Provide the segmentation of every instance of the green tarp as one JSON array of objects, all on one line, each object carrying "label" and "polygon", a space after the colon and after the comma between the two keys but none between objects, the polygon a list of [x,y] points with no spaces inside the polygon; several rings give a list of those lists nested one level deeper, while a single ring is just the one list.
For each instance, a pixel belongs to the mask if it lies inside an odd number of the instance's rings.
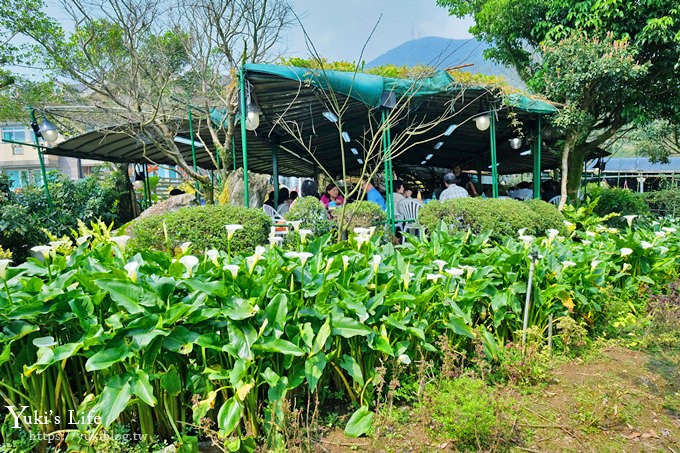
[{"label": "green tarp", "polygon": [[[392,93],[398,98],[405,94],[416,97],[457,92],[463,88],[447,71],[436,71],[432,76],[418,80],[389,78],[370,74],[314,69],[297,67],[260,64],[245,64],[246,73],[250,71],[274,75],[318,87],[325,90],[331,89],[335,92],[351,97],[371,107],[377,108],[383,105],[384,93]],[[506,96],[505,103],[516,109],[531,113],[550,114],[557,112],[556,108],[547,102],[516,93]]]}]

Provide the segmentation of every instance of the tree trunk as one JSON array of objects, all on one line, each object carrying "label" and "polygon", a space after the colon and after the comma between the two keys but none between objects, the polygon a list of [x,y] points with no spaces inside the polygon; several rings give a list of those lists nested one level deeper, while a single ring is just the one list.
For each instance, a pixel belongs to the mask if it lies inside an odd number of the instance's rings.
[{"label": "tree trunk", "polygon": [[115,182],[115,189],[118,196],[118,217],[120,224],[126,223],[137,217],[140,213],[136,201],[132,184],[128,174],[128,164],[115,164],[114,168]]},{"label": "tree trunk", "polygon": [[578,205],[580,203],[579,192],[581,180],[583,172],[583,166],[587,150],[586,148],[576,146],[571,152],[569,158],[569,168],[567,186],[567,193],[570,200]]},{"label": "tree trunk", "polygon": [[562,154],[562,164],[561,171],[562,169],[561,182],[561,197],[558,209],[562,211],[567,202],[568,194],[568,179],[570,171],[569,162],[570,164],[570,156],[575,147],[575,144],[577,140],[577,134],[574,130],[567,133],[565,139]]}]

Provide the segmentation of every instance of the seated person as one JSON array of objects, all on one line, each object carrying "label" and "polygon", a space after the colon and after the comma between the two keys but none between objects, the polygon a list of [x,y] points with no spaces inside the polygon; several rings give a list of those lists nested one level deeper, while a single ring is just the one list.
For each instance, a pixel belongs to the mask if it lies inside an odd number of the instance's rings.
[{"label": "seated person", "polygon": [[462,172],[462,169],[460,165],[455,165],[453,173],[456,178],[456,185],[463,188],[467,191],[470,196],[474,197],[478,196],[475,186],[468,174]]},{"label": "seated person", "polygon": [[403,195],[405,199],[406,198],[413,198],[413,190],[409,188],[406,188]]},{"label": "seated person", "polygon": [[383,211],[386,211],[386,205],[385,200],[377,189],[373,185],[369,180],[362,180],[360,183],[362,192],[365,192],[367,201],[370,201],[379,205]]},{"label": "seated person", "polygon": [[328,209],[331,202],[335,203],[335,206],[340,205],[344,203],[344,198],[339,195],[339,189],[337,185],[331,182],[326,188],[325,193],[321,196],[320,200],[324,205]]},{"label": "seated person", "polygon": [[275,209],[278,207],[276,205],[275,207],[274,198],[274,192],[272,189],[268,195],[268,196],[265,202],[263,203],[266,205],[268,205]]},{"label": "seated person", "polygon": [[279,190],[279,194],[278,199],[279,204],[276,210],[282,215],[288,211],[292,202],[289,198],[289,192],[288,188],[284,187]]},{"label": "seated person", "polygon": [[400,202],[405,199],[404,192],[405,194],[405,187],[402,181],[397,179],[393,181],[393,195],[392,193],[393,201],[393,205],[396,209]]},{"label": "seated person", "polygon": [[508,194],[511,198],[519,200],[529,200],[533,198],[533,192],[531,182],[523,181],[518,184],[516,189],[508,191]]},{"label": "seated person", "polygon": [[468,191],[464,188],[456,184],[457,179],[454,173],[447,173],[444,177],[443,181],[446,188],[441,193],[438,200],[443,201],[448,199],[463,198],[469,197]]},{"label": "seated person", "polygon": [[550,179],[543,182],[540,189],[541,193],[541,199],[547,202],[556,196],[561,195],[560,184],[554,180]]},{"label": "seated person", "polygon": [[312,180],[305,180],[301,186],[301,197],[313,196],[314,197],[319,198],[318,191],[318,186],[316,182]]}]

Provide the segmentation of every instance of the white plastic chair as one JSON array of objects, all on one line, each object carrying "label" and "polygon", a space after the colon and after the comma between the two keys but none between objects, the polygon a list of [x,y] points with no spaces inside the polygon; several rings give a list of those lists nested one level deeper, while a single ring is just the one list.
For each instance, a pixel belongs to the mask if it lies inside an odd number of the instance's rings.
[{"label": "white plastic chair", "polygon": [[398,203],[397,209],[398,213],[402,219],[407,220],[402,227],[403,231],[413,234],[419,233],[421,227],[417,221],[419,209],[423,206],[423,203],[416,199],[407,198]]},{"label": "white plastic chair", "polygon": [[561,200],[561,195],[557,195],[548,200],[548,203],[555,205],[559,205],[559,204]]},{"label": "white plastic chair", "polygon": [[268,215],[273,221],[283,220],[283,218],[276,209],[266,204],[262,206],[264,213]]}]

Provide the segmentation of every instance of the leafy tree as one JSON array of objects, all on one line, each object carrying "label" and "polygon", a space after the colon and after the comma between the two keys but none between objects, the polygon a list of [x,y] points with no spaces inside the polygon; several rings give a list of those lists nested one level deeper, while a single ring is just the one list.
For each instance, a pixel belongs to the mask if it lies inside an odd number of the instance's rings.
[{"label": "leafy tree", "polygon": [[[578,188],[582,164],[586,155],[614,136],[626,124],[646,124],[651,119],[662,118],[673,124],[680,124],[680,8],[675,0],[646,0],[635,2],[620,0],[558,0],[554,1],[530,0],[515,2],[508,0],[437,0],[438,4],[448,8],[451,14],[458,16],[472,15],[477,23],[469,30],[477,37],[492,44],[486,55],[500,62],[514,66],[529,86],[535,90],[552,96],[553,101],[565,103],[565,109],[557,118],[556,123],[565,127],[564,159],[569,165],[568,194],[574,197]],[[624,59],[617,63],[612,54],[618,55]],[[568,64],[568,58],[575,58],[575,63]],[[553,66],[557,61],[561,64],[558,70]]]},{"label": "leafy tree", "polygon": [[652,162],[657,162],[668,163],[669,156],[676,156],[680,155],[680,125],[671,123],[664,120],[656,120],[638,129],[633,139],[633,143],[637,145],[639,154],[649,157]]},{"label": "leafy tree", "polygon": [[[199,137],[216,164],[216,152],[222,156],[223,168],[228,168],[228,154],[224,149],[230,149],[238,104],[234,70],[244,60],[262,62],[278,38],[278,34],[286,24],[287,6],[281,1],[233,0],[229,1],[205,0],[180,1],[146,0],[79,0],[63,1],[62,6],[72,20],[73,32],[67,33],[52,21],[44,32],[23,26],[16,20],[27,13],[19,7],[43,7],[42,0],[31,0],[35,5],[17,5],[18,12],[8,11],[7,29],[12,33],[21,34],[39,44],[53,66],[61,75],[86,87],[88,91],[87,101],[108,115],[99,125],[130,124],[129,133],[154,145],[203,186],[207,201],[212,202],[210,178],[207,173],[195,170],[182,156],[174,139],[190,107],[197,122],[197,131],[207,126],[218,149],[209,149],[207,137]],[[211,108],[221,106],[227,113],[227,121],[218,121],[216,125],[209,120]],[[219,142],[220,131],[226,129],[226,141]]]}]

